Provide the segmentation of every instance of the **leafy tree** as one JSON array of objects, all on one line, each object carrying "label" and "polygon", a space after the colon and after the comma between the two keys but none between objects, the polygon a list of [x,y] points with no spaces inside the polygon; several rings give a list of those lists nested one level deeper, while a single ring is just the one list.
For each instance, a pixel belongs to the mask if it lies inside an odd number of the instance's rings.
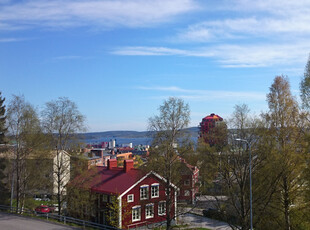
[{"label": "leafy tree", "polygon": [[[18,208],[22,208],[24,204],[26,193],[43,181],[38,180],[43,173],[43,170],[39,176],[31,173],[32,172],[37,174],[40,165],[36,165],[37,167],[34,167],[33,162],[29,159],[35,159],[43,153],[44,143],[45,138],[44,137],[40,126],[40,122],[37,114],[34,108],[30,104],[25,101],[24,97],[14,95],[13,98],[8,107],[7,117],[9,130],[12,140],[15,145],[14,156],[14,164],[13,168],[15,173],[16,197],[16,203]],[[34,168],[36,168],[37,172],[33,172]]]},{"label": "leafy tree", "polygon": [[[93,221],[95,216],[98,201],[96,203],[97,198],[95,194],[89,189],[91,182],[92,184],[97,171],[95,168],[87,169],[87,167],[76,167],[74,171],[74,179],[70,181],[67,186],[68,202],[68,212],[70,216],[84,220]],[[76,161],[75,164],[79,164],[81,162]]]},{"label": "leafy tree", "polygon": [[310,110],[310,54],[305,68],[305,70],[304,75],[300,84],[300,94],[302,101],[303,107],[308,110]]},{"label": "leafy tree", "polygon": [[174,217],[172,210],[175,203],[173,197],[174,195],[170,183],[177,183],[180,176],[178,172],[180,164],[178,156],[178,149],[177,145],[181,142],[181,139],[185,136],[182,130],[188,126],[190,119],[190,112],[188,104],[185,104],[184,101],[178,98],[170,97],[169,99],[164,101],[163,105],[159,106],[159,115],[149,118],[149,131],[152,131],[153,135],[153,141],[152,146],[154,146],[151,150],[146,166],[147,170],[152,170],[160,174],[166,180],[165,184],[166,196],[166,208],[167,212],[166,219],[166,228],[171,230],[171,223]]},{"label": "leafy tree", "polygon": [[269,140],[269,145],[270,149],[269,153],[273,158],[272,166],[273,165],[275,175],[280,177],[278,184],[274,184],[277,186],[277,191],[273,197],[270,207],[272,209],[267,209],[265,213],[268,213],[273,216],[273,219],[278,228],[289,230],[293,228],[293,224],[294,220],[292,219],[294,211],[300,208],[304,185],[305,181],[302,175],[305,169],[305,157],[303,145],[303,132],[302,132],[304,124],[298,106],[297,102],[290,92],[290,85],[287,78],[283,76],[276,76],[270,88],[270,92],[267,97],[269,112],[264,115],[266,127],[265,135]]},{"label": "leafy tree", "polygon": [[[208,192],[214,195],[227,195],[227,199],[220,199],[216,196],[216,207],[220,210],[222,219],[229,223],[233,229],[240,229],[244,230],[250,228],[250,205],[249,170],[250,162],[249,158],[250,144],[253,150],[253,148],[257,139],[256,136],[256,131],[258,127],[258,123],[256,119],[250,117],[249,114],[250,111],[247,105],[244,104],[240,105],[236,105],[232,117],[229,121],[229,125],[231,128],[229,134],[225,128],[217,133],[227,133],[223,136],[227,136],[228,141],[224,140],[221,142],[217,143],[217,146],[210,146],[203,142],[199,144],[198,150],[200,154],[201,162],[200,168],[206,168],[210,171],[206,174],[208,180],[208,184],[211,188]],[[257,165],[257,161],[252,161],[252,171],[255,171]],[[248,144],[242,141],[237,141],[236,139],[246,140]],[[226,125],[222,127],[223,129]]]},{"label": "leafy tree", "polygon": [[79,145],[75,141],[75,135],[77,132],[81,132],[85,130],[84,123],[85,118],[79,111],[76,104],[67,98],[61,97],[54,101],[47,102],[44,109],[42,113],[43,122],[43,126],[46,133],[50,135],[52,142],[52,149],[56,151],[56,156],[54,164],[54,179],[57,187],[56,192],[59,210],[58,212],[60,215],[63,201],[64,201],[66,192],[65,187],[67,183],[70,176],[70,170],[67,168],[70,167],[70,158],[64,156],[64,151],[67,151],[72,154],[74,153],[74,149]]}]

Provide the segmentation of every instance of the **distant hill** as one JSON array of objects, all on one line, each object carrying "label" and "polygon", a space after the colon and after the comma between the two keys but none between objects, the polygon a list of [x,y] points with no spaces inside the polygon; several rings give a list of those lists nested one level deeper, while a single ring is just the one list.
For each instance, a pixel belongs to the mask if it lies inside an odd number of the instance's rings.
[{"label": "distant hill", "polygon": [[[78,134],[79,138],[82,139],[91,139],[93,140],[107,138],[146,138],[150,137],[151,133],[148,131],[106,131],[104,132],[96,132],[84,133]],[[197,137],[198,135],[199,128],[197,127],[192,127],[184,129],[185,132],[190,134],[193,137]]]}]

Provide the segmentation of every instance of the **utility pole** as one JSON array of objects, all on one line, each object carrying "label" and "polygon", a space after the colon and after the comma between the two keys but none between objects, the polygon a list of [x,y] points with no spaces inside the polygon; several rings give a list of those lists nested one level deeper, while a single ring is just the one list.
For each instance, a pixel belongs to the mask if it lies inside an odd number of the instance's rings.
[{"label": "utility pole", "polygon": [[236,141],[245,142],[247,145],[249,149],[249,172],[250,188],[250,227],[251,225],[250,229],[253,230],[253,221],[252,204],[252,160],[251,151],[251,147],[250,143],[246,140],[245,139],[241,139],[237,138],[239,139],[235,139]]}]

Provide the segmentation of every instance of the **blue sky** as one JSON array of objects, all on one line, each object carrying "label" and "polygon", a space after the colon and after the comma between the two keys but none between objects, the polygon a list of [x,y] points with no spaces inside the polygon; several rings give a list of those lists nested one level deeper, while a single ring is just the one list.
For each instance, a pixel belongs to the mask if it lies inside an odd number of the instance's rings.
[{"label": "blue sky", "polygon": [[26,0],[22,1],[0,0],[0,75],[2,95],[9,101],[12,94],[22,95],[39,110],[45,102],[65,96],[77,103],[79,109],[87,118],[88,131],[125,130],[146,130],[148,118],[158,113],[157,109],[168,96],[182,97],[191,107],[191,126],[197,126],[203,117],[211,113],[217,113],[225,119],[229,118],[236,104],[246,103],[255,115],[267,110],[266,95],[275,76],[284,74],[289,77],[293,94],[299,96],[299,85],[310,51],[310,0],[293,1],[289,0],[226,0],[104,0],[100,1],[94,0]]}]

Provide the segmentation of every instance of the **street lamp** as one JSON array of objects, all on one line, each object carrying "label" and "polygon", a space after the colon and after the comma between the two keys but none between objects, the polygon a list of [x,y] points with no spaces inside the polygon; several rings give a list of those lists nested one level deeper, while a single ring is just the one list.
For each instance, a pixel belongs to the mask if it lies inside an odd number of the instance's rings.
[{"label": "street lamp", "polygon": [[250,187],[250,222],[251,228],[249,229],[253,230],[253,222],[252,205],[252,161],[251,150],[251,146],[249,142],[247,140],[238,138],[234,140],[237,140],[235,141],[245,142],[247,145],[249,149],[249,171]]}]

